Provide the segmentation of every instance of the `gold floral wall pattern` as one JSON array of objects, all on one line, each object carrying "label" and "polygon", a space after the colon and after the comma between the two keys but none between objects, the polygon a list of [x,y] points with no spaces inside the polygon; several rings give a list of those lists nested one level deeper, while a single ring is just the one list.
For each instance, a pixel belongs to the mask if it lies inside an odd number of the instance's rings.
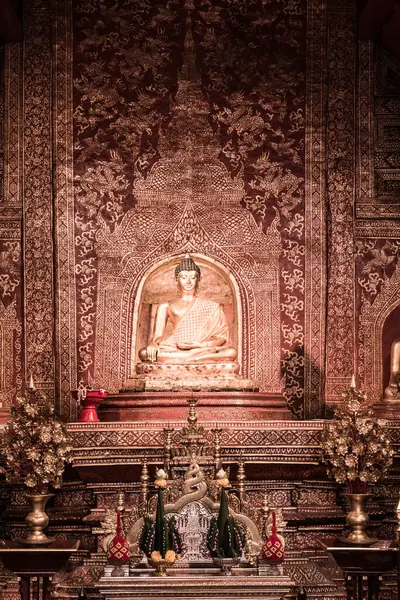
[{"label": "gold floral wall pattern", "polygon": [[[6,387],[12,393],[32,368],[39,387],[57,400],[64,416],[76,417],[69,393],[82,381],[117,388],[128,373],[131,301],[140,275],[168,253],[177,255],[187,249],[211,257],[237,276],[248,320],[245,370],[260,378],[265,390],[284,390],[290,408],[298,418],[322,416],[325,389],[328,399],[337,399],[353,368],[376,395],[382,386],[379,362],[374,362],[385,321],[400,294],[398,205],[399,153],[395,134],[398,130],[398,64],[366,41],[355,47],[356,0],[268,0],[170,0],[32,0],[25,5],[25,56],[17,43],[5,46],[4,159],[4,201],[0,203],[0,251],[4,259],[0,276],[1,320],[12,324],[16,365]],[[263,352],[277,352],[265,368],[253,362],[251,345],[263,326]],[[124,332],[103,365],[103,340],[109,325]],[[24,299],[17,270],[24,263]],[[121,285],[125,271],[132,288]],[[23,327],[26,340],[20,351]],[[264,316],[272,323],[267,332]]]},{"label": "gold floral wall pattern", "polygon": [[22,293],[23,285],[21,227],[21,195],[19,165],[21,149],[20,137],[16,132],[20,130],[21,125],[16,122],[19,115],[20,103],[19,93],[21,89],[19,68],[20,43],[8,43],[1,48],[0,99],[0,234],[0,419],[6,415],[23,383],[23,298]]},{"label": "gold floral wall pattern", "polygon": [[156,145],[160,125],[167,116],[171,94],[176,80],[179,52],[179,44],[182,40],[182,25],[177,18],[177,4],[170,3],[166,6],[143,2],[127,2],[122,5],[102,1],[98,2],[77,2],[74,6],[74,41],[75,100],[74,113],[75,150],[74,169],[76,188],[76,213],[75,217],[77,262],[76,266],[77,284],[77,300],[80,306],[80,317],[78,325],[79,360],[82,374],[93,364],[93,349],[95,330],[96,281],[96,243],[104,234],[113,230],[127,210],[134,205],[132,190],[135,172],[145,172],[154,163],[157,154]]},{"label": "gold floral wall pattern", "polygon": [[262,229],[266,232],[274,217],[279,216],[282,250],[281,263],[281,322],[282,372],[287,400],[295,413],[301,414],[301,399],[304,393],[303,375],[304,317],[304,191],[305,165],[304,157],[305,65],[305,49],[306,3],[301,1],[279,2],[268,3],[268,9],[259,2],[244,2],[231,6],[228,2],[201,3],[196,13],[194,31],[199,50],[199,67],[202,74],[203,88],[209,101],[211,117],[221,145],[221,157],[233,176],[242,172],[245,186],[243,205],[252,213]]},{"label": "gold floral wall pattern", "polygon": [[22,298],[21,289],[21,244],[17,238],[18,232],[0,230],[1,235],[0,244],[0,411],[9,408],[22,384],[22,364],[21,341],[22,336],[21,317],[22,308],[21,303]]},{"label": "gold floral wall pattern", "polygon": [[400,231],[399,215],[400,141],[398,134],[400,126],[399,112],[400,100],[400,64],[377,43],[362,42],[359,47],[359,85],[358,96],[360,117],[357,132],[359,143],[358,181],[359,185],[356,201],[355,251],[356,271],[356,319],[358,370],[360,379],[373,398],[378,401],[382,399],[383,391],[388,379],[391,343],[399,336],[397,325],[400,293],[399,277]]},{"label": "gold floral wall pattern", "polygon": [[305,42],[306,10],[305,1],[276,1],[264,6],[258,2],[197,2],[193,4],[181,2],[129,2],[119,5],[107,1],[74,3],[74,147],[76,258],[79,378],[84,381],[93,378],[96,326],[98,244],[120,226],[124,216],[136,206],[134,182],[145,178],[160,158],[160,143],[170,123],[182,65],[187,22],[194,40],[195,68],[200,78],[203,99],[208,105],[208,120],[218,147],[219,158],[233,178],[243,182],[242,206],[251,213],[261,230],[267,235],[273,222],[278,224],[281,248],[280,267],[281,377],[288,401],[294,413],[302,415],[303,382],[304,300],[304,190]]}]

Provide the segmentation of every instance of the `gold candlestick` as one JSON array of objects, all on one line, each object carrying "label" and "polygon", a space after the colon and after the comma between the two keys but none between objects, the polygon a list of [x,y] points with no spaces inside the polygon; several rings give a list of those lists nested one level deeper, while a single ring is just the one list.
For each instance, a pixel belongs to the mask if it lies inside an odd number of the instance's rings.
[{"label": "gold candlestick", "polygon": [[150,477],[149,476],[147,462],[145,459],[143,462],[141,475],[140,478],[141,483],[140,502],[140,507],[142,515],[147,514],[148,494],[149,484]]}]

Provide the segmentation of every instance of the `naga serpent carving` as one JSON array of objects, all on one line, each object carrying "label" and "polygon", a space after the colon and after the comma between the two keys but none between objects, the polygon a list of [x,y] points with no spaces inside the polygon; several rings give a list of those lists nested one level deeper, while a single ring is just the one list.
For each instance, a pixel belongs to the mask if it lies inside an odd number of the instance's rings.
[{"label": "naga serpent carving", "polygon": [[[207,483],[203,472],[197,463],[192,462],[186,471],[183,482],[183,495],[176,502],[165,505],[165,513],[172,515],[179,513],[181,509],[191,503],[200,502],[210,514],[217,514],[219,508],[219,504],[212,501],[207,495],[208,490]],[[244,528],[249,530],[249,538],[252,542],[252,552],[256,554],[261,551],[262,541],[256,525],[250,518],[243,514],[232,512],[232,514],[237,521],[242,524]],[[127,537],[129,542],[132,546],[136,543],[143,524],[143,518],[139,518],[133,525]]]},{"label": "naga serpent carving", "polygon": [[[177,514],[186,504],[200,500],[207,494],[207,484],[202,471],[197,463],[192,462],[185,473],[183,487],[183,495],[176,502],[165,505],[165,513]],[[140,518],[132,527],[127,537],[128,541],[132,545],[136,542],[141,530],[143,523],[143,518]]]},{"label": "naga serpent carving", "polygon": [[178,512],[182,507],[191,502],[199,500],[205,496],[207,492],[207,485],[202,471],[197,463],[191,463],[185,474],[183,489],[183,496],[173,504],[165,506],[166,511],[171,510]]}]

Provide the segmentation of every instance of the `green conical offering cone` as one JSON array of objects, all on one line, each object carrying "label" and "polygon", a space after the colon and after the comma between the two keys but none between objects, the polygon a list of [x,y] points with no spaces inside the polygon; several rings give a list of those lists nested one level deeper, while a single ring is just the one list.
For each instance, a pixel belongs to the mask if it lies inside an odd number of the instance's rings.
[{"label": "green conical offering cone", "polygon": [[225,489],[221,487],[221,492],[220,505],[217,523],[218,524],[219,538],[219,546],[224,548],[224,534],[229,515],[229,513],[226,495]]},{"label": "green conical offering cone", "polygon": [[165,529],[165,514],[162,491],[161,487],[158,487],[158,495],[156,515],[155,528],[155,533],[154,550],[159,551],[163,558],[165,554],[167,541],[164,529]]}]

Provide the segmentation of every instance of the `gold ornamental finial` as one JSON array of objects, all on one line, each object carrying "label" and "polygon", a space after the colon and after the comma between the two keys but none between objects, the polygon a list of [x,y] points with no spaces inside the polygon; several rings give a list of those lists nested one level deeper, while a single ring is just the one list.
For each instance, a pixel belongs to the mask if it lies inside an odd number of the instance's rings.
[{"label": "gold ornamental finial", "polygon": [[149,486],[149,480],[150,480],[147,463],[147,460],[145,459],[142,464],[142,469],[140,479],[141,484],[140,497],[140,512],[143,516],[147,514],[147,509]]},{"label": "gold ornamental finial", "polygon": [[245,468],[245,464],[243,458],[239,460],[237,478],[237,486],[241,503],[245,502],[246,498],[246,490],[245,485],[246,479]]},{"label": "gold ornamental finial", "polygon": [[192,396],[192,397],[188,399],[189,407],[189,414],[187,420],[190,426],[192,427],[196,425],[197,421],[197,417],[196,408],[197,398],[196,398]]},{"label": "gold ornamental finial", "polygon": [[271,510],[268,504],[268,494],[264,492],[263,502],[262,509],[261,507],[262,518],[264,530],[265,535],[268,536],[268,520]]}]

